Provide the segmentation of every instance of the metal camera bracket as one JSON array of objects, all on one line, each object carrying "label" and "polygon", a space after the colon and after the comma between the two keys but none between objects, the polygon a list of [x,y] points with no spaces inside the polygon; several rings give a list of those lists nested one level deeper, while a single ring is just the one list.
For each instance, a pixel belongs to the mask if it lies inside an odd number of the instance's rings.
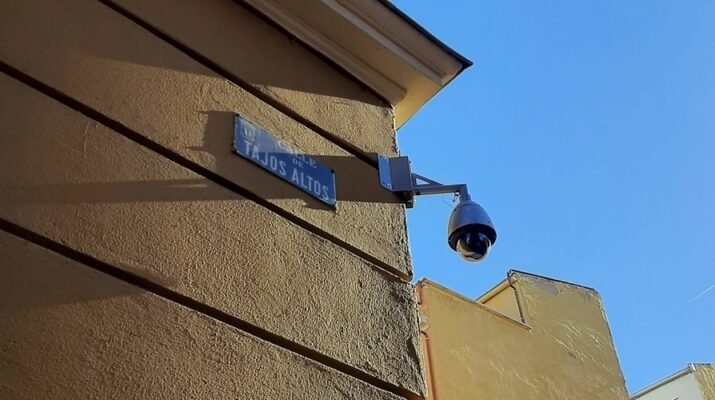
[{"label": "metal camera bracket", "polygon": [[388,158],[378,154],[378,163],[380,183],[384,188],[393,192],[401,194],[406,202],[406,206],[411,209],[414,205],[414,197],[420,195],[442,194],[453,193],[459,196],[460,201],[464,201],[471,200],[466,184],[455,184],[445,185],[420,175],[412,172],[410,162],[408,157],[404,156]]}]

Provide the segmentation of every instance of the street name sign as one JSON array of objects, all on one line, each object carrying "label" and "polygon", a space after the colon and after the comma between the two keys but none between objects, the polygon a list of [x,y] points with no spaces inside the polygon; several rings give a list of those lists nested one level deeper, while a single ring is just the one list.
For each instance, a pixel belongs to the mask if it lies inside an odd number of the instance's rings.
[{"label": "street name sign", "polygon": [[237,154],[309,194],[324,203],[334,208],[337,200],[336,195],[335,175],[333,170],[298,150],[292,145],[274,136],[262,128],[236,114],[235,116],[234,149]]}]

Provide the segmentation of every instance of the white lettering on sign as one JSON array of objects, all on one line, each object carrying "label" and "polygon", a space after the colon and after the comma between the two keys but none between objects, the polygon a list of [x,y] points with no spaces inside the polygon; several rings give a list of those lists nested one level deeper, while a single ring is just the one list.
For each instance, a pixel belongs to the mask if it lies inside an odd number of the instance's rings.
[{"label": "white lettering on sign", "polygon": [[326,185],[322,185],[319,181],[313,179],[312,177],[297,169],[294,169],[291,177],[291,181],[297,186],[299,186],[317,196],[327,200],[329,199],[328,191],[329,189]]},{"label": "white lettering on sign", "polygon": [[235,120],[236,126],[234,148],[239,155],[250,160],[255,164],[289,182],[295,186],[332,206],[336,204],[336,195],[334,171],[297,149],[287,142],[275,137],[261,128],[245,120],[237,115]]},{"label": "white lettering on sign", "polygon": [[[287,177],[286,165],[285,161],[279,159],[273,154],[266,152],[261,152],[259,145],[247,140],[245,142],[245,149],[246,153],[251,155],[251,158],[258,162],[269,170],[282,176]],[[325,200],[329,199],[328,186],[322,184],[311,176],[306,174],[298,169],[294,169],[290,179],[294,184]],[[307,163],[314,167],[314,161],[311,158],[312,164]],[[299,154],[291,153],[295,158]],[[308,162],[304,157],[301,161]],[[283,148],[285,151],[288,147]]]}]

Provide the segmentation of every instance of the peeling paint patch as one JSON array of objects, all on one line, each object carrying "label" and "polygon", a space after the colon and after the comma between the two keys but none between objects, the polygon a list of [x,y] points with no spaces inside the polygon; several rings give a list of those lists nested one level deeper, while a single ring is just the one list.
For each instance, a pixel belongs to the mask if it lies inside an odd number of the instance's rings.
[{"label": "peeling paint patch", "polygon": [[558,286],[554,283],[546,280],[533,277],[529,277],[528,280],[536,287],[554,296],[559,295],[559,290]]}]

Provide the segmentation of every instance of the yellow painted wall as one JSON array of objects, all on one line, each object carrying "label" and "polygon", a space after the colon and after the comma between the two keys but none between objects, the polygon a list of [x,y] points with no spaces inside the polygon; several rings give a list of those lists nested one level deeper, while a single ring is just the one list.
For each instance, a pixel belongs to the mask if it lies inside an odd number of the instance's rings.
[{"label": "yellow painted wall", "polygon": [[428,389],[433,400],[500,399],[596,399],[611,400],[628,398],[624,382],[600,298],[592,289],[522,273],[513,273],[510,277],[523,313],[525,325],[497,313],[486,306],[465,298],[449,290],[427,281],[420,282],[417,287],[428,373]]},{"label": "yellow painted wall", "polygon": [[503,286],[499,291],[493,294],[487,299],[483,301],[479,300],[485,305],[517,321],[522,322],[522,317],[513,287],[506,281],[498,286]]},{"label": "yellow painted wall", "polygon": [[[1,399],[40,398],[156,398],[228,398],[315,399],[423,397],[425,391],[403,205],[380,185],[370,152],[395,153],[392,108],[362,86],[233,1],[161,3],[122,1],[116,3],[88,1],[0,2],[0,235],[0,280],[6,287],[0,291],[0,395]],[[338,196],[336,211],[232,153],[234,112],[244,116],[336,170]]]}]

